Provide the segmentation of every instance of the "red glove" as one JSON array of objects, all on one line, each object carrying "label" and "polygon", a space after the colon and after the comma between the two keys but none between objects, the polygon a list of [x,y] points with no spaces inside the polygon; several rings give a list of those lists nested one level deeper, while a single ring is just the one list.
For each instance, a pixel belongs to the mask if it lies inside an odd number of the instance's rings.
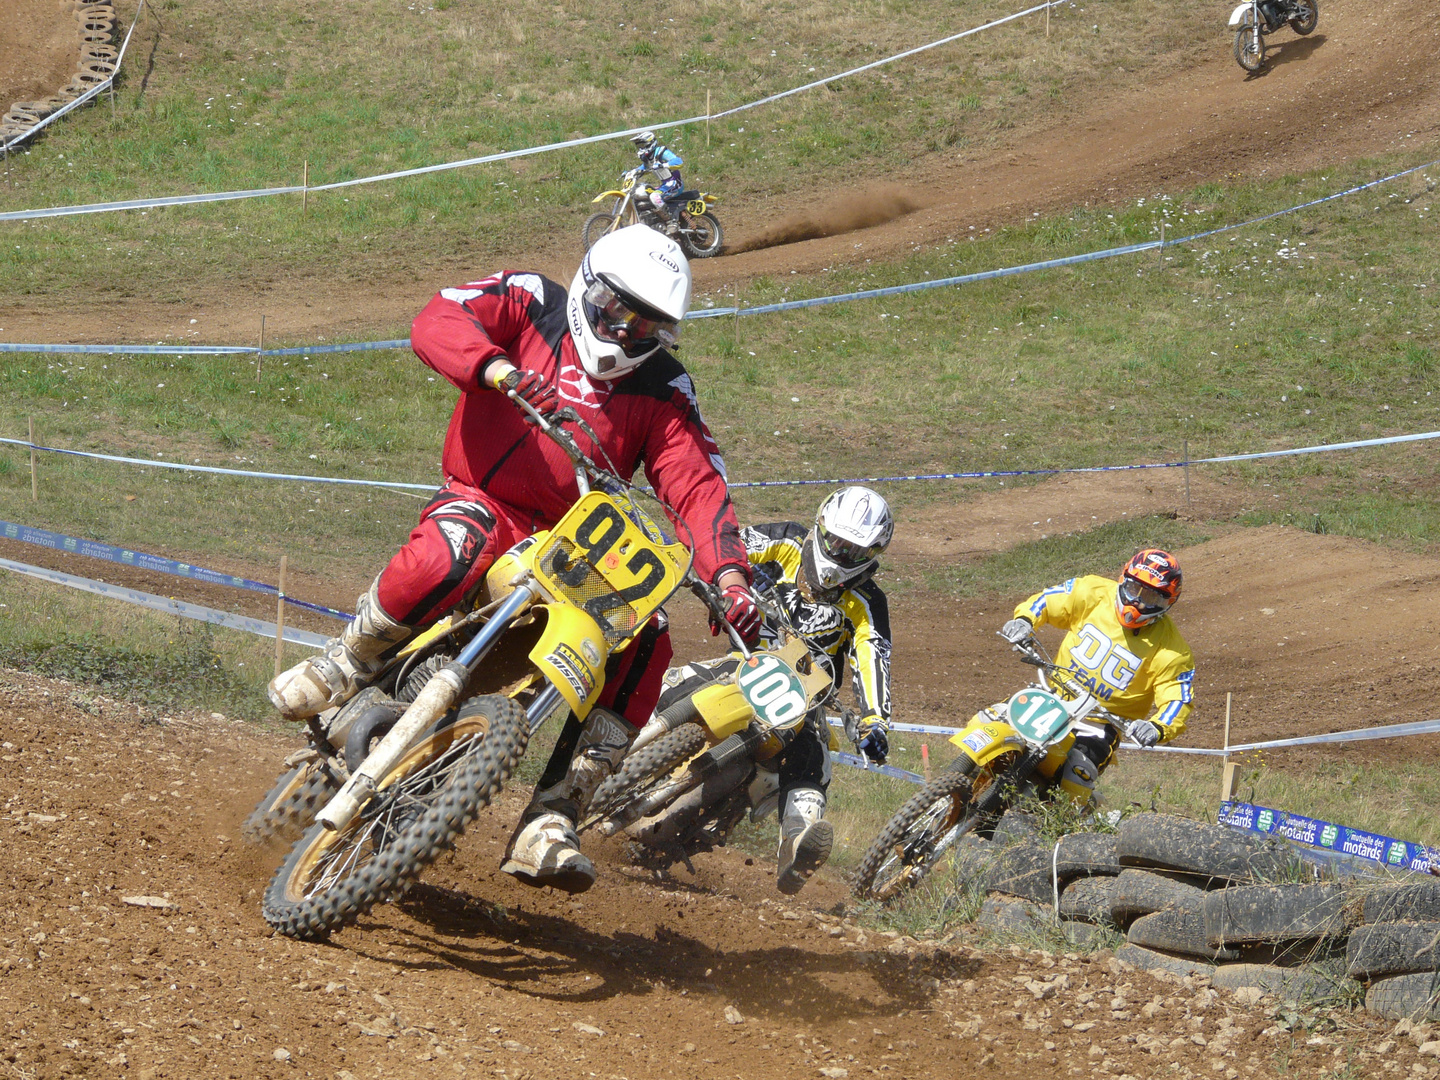
[{"label": "red glove", "polygon": [[[734,628],[748,648],[758,642],[761,625],[761,616],[755,601],[747,586],[735,582],[721,591],[725,621]],[[711,621],[712,635],[718,636],[721,632],[721,627],[712,614]]]},{"label": "red glove", "polygon": [[543,416],[548,416],[555,411],[557,404],[557,392],[554,386],[548,382],[538,372],[522,369],[514,369],[498,382],[502,392],[513,390],[518,397],[523,399]]}]

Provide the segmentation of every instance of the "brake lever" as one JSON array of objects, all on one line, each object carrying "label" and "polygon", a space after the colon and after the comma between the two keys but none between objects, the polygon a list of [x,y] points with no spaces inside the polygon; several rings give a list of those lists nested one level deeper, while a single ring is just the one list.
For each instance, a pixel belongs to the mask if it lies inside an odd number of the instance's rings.
[{"label": "brake lever", "polygon": [[731,640],[744,659],[750,659],[752,654],[737,630],[725,619],[723,607],[719,603],[718,590],[698,577],[694,577],[690,586],[692,591],[707,609],[718,624],[725,628]]}]

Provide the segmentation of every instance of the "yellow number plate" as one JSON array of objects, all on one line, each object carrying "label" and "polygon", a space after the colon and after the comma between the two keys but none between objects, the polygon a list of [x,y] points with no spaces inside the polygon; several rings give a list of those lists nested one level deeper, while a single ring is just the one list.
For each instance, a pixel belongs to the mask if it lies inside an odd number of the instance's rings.
[{"label": "yellow number plate", "polygon": [[577,502],[552,530],[532,564],[539,582],[552,594],[587,612],[600,626],[612,650],[635,633],[678,586],[689,564],[690,554],[684,545],[659,542],[645,533],[659,534],[649,519],[645,532],[628,516],[618,502],[602,492],[592,492]]},{"label": "yellow number plate", "polygon": [[687,212],[693,215],[703,215],[707,209],[707,205],[703,199],[699,199],[689,201],[686,206]]}]

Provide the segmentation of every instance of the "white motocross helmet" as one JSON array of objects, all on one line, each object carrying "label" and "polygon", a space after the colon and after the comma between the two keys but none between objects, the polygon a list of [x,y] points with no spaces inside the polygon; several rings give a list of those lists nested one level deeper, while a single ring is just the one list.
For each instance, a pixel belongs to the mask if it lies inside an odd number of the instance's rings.
[{"label": "white motocross helmet", "polygon": [[835,491],[820,506],[814,526],[804,544],[798,582],[801,593],[807,601],[833,603],[845,589],[860,585],[874,573],[881,553],[885,550],[893,535],[894,519],[886,500],[874,490],[861,486],[849,486]]},{"label": "white motocross helmet", "polygon": [[605,235],[586,253],[569,289],[567,316],[571,333],[584,368],[590,377],[607,382],[629,373],[662,347],[674,347],[691,298],[691,274],[689,263],[676,241],[639,223]]}]

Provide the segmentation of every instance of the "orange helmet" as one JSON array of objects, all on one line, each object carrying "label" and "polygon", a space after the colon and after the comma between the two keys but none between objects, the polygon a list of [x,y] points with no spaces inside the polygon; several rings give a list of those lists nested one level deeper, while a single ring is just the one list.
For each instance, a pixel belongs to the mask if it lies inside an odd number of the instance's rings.
[{"label": "orange helmet", "polygon": [[1126,563],[1120,574],[1116,600],[1118,617],[1124,627],[1134,630],[1149,625],[1162,616],[1179,597],[1182,589],[1182,573],[1177,559],[1168,552],[1158,549],[1146,549],[1139,552]]}]

